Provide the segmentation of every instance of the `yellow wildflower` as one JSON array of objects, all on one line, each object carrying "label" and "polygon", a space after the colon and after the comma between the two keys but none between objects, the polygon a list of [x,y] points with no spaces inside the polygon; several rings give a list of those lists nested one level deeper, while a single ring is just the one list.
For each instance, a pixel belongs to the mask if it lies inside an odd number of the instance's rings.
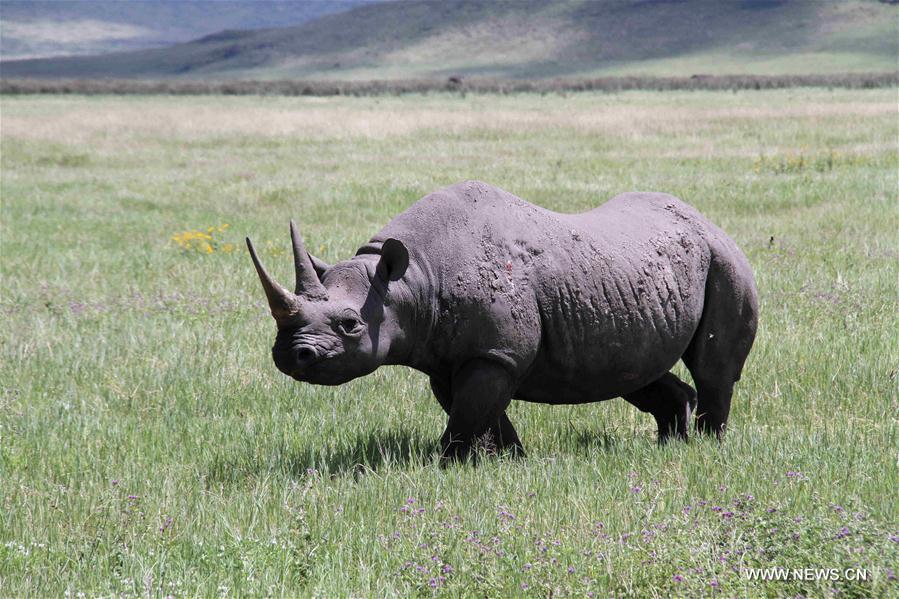
[{"label": "yellow wildflower", "polygon": [[209,226],[205,231],[201,230],[190,230],[174,234],[169,238],[184,252],[197,252],[205,254],[210,254],[218,251],[222,251],[226,253],[232,253],[235,249],[234,243],[227,243],[223,244],[220,239],[215,238],[217,234],[224,233],[230,226],[228,223],[217,226]]}]

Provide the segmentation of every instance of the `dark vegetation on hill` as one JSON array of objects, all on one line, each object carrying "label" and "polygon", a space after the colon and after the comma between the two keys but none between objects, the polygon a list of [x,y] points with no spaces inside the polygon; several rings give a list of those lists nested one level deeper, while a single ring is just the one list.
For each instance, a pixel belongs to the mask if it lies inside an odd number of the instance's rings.
[{"label": "dark vegetation on hill", "polygon": [[631,90],[755,90],[794,87],[816,87],[862,89],[890,87],[899,85],[899,72],[826,75],[653,77],[643,76],[540,80],[519,80],[478,78],[468,79],[453,77],[445,79],[384,80],[351,82],[296,80],[264,81],[141,81],[121,79],[95,80],[62,80],[18,79],[0,80],[0,94],[18,95],[29,94],[129,95],[256,95],[321,96],[344,95],[360,96],[439,92],[474,93],[563,93],[585,91],[617,92]]},{"label": "dark vegetation on hill", "polygon": [[873,0],[845,0],[838,2],[815,0],[559,0],[518,0],[510,3],[487,0],[410,0],[367,4],[293,27],[250,31],[226,31],[172,47],[99,56],[5,62],[0,73],[5,77],[252,79],[401,79],[457,75],[512,78],[542,78],[630,74],[658,75],[835,73],[896,70],[898,8]]}]

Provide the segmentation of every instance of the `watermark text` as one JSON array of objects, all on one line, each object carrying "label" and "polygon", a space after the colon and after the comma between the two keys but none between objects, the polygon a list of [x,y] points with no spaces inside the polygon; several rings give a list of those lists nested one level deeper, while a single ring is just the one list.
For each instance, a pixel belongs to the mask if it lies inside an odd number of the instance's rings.
[{"label": "watermark text", "polygon": [[753,568],[745,569],[743,573],[748,580],[769,581],[839,581],[843,580],[854,581],[867,581],[871,573],[866,568],[849,568],[845,569],[829,568],[799,568],[772,567],[768,568]]}]

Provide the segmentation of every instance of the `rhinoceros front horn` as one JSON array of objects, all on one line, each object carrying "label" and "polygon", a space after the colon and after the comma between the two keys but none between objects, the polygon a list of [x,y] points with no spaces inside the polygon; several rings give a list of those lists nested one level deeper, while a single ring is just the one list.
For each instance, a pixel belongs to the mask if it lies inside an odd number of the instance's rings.
[{"label": "rhinoceros front horn", "polygon": [[294,221],[290,220],[290,228],[296,276],[296,284],[295,293],[312,300],[326,299],[327,291],[320,281],[309,254],[306,249]]},{"label": "rhinoceros front horn", "polygon": [[295,312],[298,307],[299,302],[297,297],[279,285],[268,273],[260,261],[252,243],[247,236],[246,240],[249,252],[267,297],[270,306],[271,312],[276,321],[281,321],[288,318]]}]

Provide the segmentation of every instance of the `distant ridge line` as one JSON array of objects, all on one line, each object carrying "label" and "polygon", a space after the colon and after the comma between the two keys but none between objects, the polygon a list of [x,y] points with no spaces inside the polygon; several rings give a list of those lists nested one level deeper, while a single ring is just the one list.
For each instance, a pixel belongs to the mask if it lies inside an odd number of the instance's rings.
[{"label": "distant ridge line", "polygon": [[899,71],[892,72],[795,75],[694,75],[686,77],[628,76],[526,80],[487,78],[465,78],[352,81],[292,80],[254,81],[191,81],[112,79],[83,79],[61,80],[29,79],[0,79],[0,94],[9,95],[40,94],[113,95],[212,95],[353,96],[394,95],[440,92],[502,94],[519,93],[562,93],[592,91],[614,92],[632,90],[754,90],[799,87],[821,87],[859,89],[893,87],[899,86]]}]

